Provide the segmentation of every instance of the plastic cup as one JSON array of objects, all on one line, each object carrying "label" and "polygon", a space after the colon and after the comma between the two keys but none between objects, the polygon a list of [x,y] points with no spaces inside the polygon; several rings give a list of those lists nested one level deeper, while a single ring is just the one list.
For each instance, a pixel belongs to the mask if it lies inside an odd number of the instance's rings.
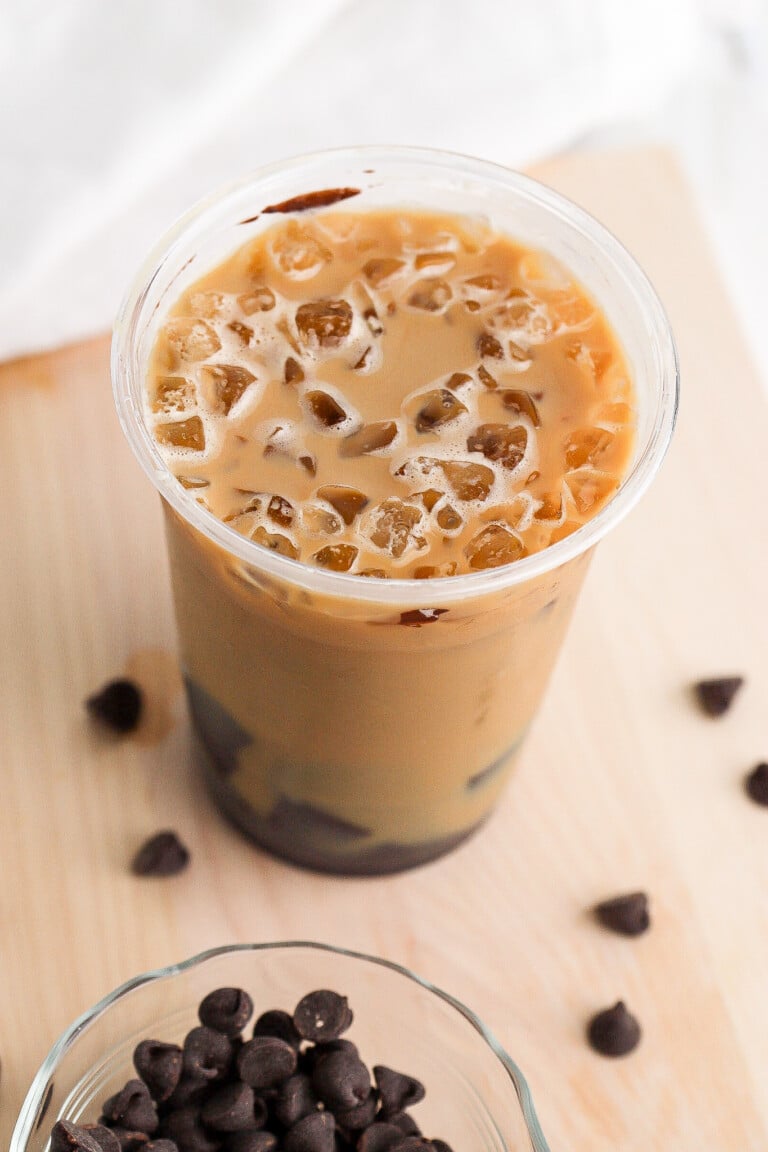
[{"label": "plastic cup", "polygon": [[[147,258],[120,311],[113,344],[113,383],[124,434],[163,500],[181,657],[193,723],[202,746],[208,785],[222,811],[266,850],[303,866],[346,874],[380,874],[416,866],[453,848],[482,824],[499,798],[555,663],[592,550],[641,497],[658,470],[672,435],[678,398],[677,360],[668,320],[648,279],[620,243],[588,214],[541,184],[496,165],[460,156],[413,149],[358,148],[309,155],[264,168],[204,200],[176,224]],[[470,575],[426,580],[372,579],[317,569],[265,549],[213,517],[169,472],[145,424],[142,402],[148,358],[160,323],[183,289],[276,219],[263,208],[309,192],[344,187],[358,188],[351,210],[403,206],[487,217],[496,229],[559,259],[597,300],[619,338],[633,378],[638,410],[634,456],[619,489],[602,511],[572,535],[511,565]]]}]

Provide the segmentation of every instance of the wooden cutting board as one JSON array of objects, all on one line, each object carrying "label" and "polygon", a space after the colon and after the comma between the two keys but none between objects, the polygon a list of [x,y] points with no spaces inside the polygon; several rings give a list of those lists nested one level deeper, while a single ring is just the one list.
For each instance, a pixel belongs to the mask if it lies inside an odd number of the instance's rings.
[{"label": "wooden cutting board", "polygon": [[[0,1145],[6,1148],[22,1097],[53,1040],[72,1018],[128,976],[223,943],[308,937],[377,953],[409,965],[478,1010],[528,1075],[552,1152],[644,1152],[661,1147],[711,1152],[756,1152],[768,1148],[768,813],[746,800],[741,779],[754,762],[767,758],[768,638],[765,484],[767,409],[688,192],[668,154],[644,152],[563,157],[537,174],[602,218],[643,262],[669,310],[681,352],[684,394],[676,441],[659,480],[642,504],[598,551],[549,693],[501,809],[483,832],[454,855],[414,873],[375,881],[329,879],[296,871],[257,852],[215,814],[191,766],[189,730],[174,658],[174,634],[158,499],[122,440],[110,398],[107,337],[0,368],[0,465],[3,529],[0,575],[1,778],[0,831]],[[150,692],[150,715],[139,736],[118,742],[92,730],[81,701],[108,677],[135,674]],[[644,1040],[634,1056],[613,1062],[592,1054],[582,1037],[590,1013],[623,997],[643,1022]],[[175,825],[195,854],[188,873],[163,883],[132,878],[126,864],[146,834]],[[638,886],[651,893],[654,923],[648,936],[629,941],[598,929],[586,910],[597,899]],[[749,681],[728,717],[708,721],[692,706],[688,684],[697,677],[733,672]]]}]

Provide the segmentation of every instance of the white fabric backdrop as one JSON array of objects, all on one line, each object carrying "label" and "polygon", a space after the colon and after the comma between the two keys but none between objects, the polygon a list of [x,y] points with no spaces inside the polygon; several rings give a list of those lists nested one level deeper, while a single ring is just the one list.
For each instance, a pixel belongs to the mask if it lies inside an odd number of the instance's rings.
[{"label": "white fabric backdrop", "polygon": [[645,116],[659,106],[696,65],[702,51],[702,13],[697,0],[479,0],[111,0],[4,0],[0,16],[0,358],[55,345],[107,328],[142,255],[178,214],[211,188],[264,162],[316,148],[362,142],[413,143],[465,151],[517,166],[558,149],[609,123]]}]

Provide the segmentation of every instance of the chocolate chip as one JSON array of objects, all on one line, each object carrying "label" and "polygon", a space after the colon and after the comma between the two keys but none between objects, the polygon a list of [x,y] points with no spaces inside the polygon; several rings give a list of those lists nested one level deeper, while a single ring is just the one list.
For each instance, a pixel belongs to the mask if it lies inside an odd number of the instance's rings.
[{"label": "chocolate chip", "polygon": [[143,1152],[149,1142],[149,1137],[147,1133],[140,1131],[127,1129],[120,1126],[114,1126],[110,1129],[117,1138],[120,1146],[121,1152]]},{"label": "chocolate chip", "polygon": [[391,1145],[391,1152],[428,1152],[431,1148],[431,1142],[422,1136],[411,1135],[403,1137],[395,1144]]},{"label": "chocolate chip", "polygon": [[128,1081],[122,1090],[106,1100],[103,1106],[103,1113],[112,1126],[118,1126],[126,1129],[143,1132],[151,1135],[157,1130],[158,1124],[157,1108],[144,1081],[133,1079]]},{"label": "chocolate chip", "polygon": [[144,1146],[144,1152],[179,1152],[177,1144],[172,1140],[164,1138],[151,1141]]},{"label": "chocolate chip", "polygon": [[641,1033],[639,1022],[627,1009],[623,1002],[619,1001],[613,1007],[597,1013],[589,1022],[587,1034],[591,1047],[600,1054],[611,1057],[623,1056],[634,1050],[640,1041]]},{"label": "chocolate chip", "polygon": [[131,869],[135,875],[151,877],[165,877],[177,874],[186,868],[190,859],[190,853],[173,830],[164,830],[154,835],[145,842],[133,858]]},{"label": "chocolate chip", "polygon": [[441,1139],[435,1138],[431,1138],[430,1143],[434,1152],[453,1152],[451,1146]]},{"label": "chocolate chip", "polygon": [[221,1140],[207,1132],[202,1123],[199,1109],[191,1105],[173,1112],[164,1117],[161,1132],[163,1137],[172,1141],[184,1152],[217,1152],[221,1145]]},{"label": "chocolate chip", "polygon": [[87,698],[85,705],[89,714],[117,733],[125,734],[135,729],[139,722],[142,710],[143,700],[141,691],[136,684],[127,679],[117,679],[107,683],[98,693]]},{"label": "chocolate chip", "polygon": [[748,795],[755,803],[764,806],[768,806],[768,763],[760,762],[748,775],[745,780],[745,787]]},{"label": "chocolate chip", "polygon": [[98,1124],[89,1124],[80,1126],[99,1146],[102,1152],[120,1152],[120,1143],[113,1130],[104,1125]]},{"label": "chocolate chip", "polygon": [[156,1040],[148,1039],[141,1042],[134,1051],[133,1060],[137,1073],[147,1086],[150,1094],[156,1102],[161,1103],[169,1099],[180,1081],[182,1070],[182,1050],[178,1045],[165,1043]]},{"label": "chocolate chip", "polygon": [[322,1042],[334,1040],[350,1027],[353,1017],[346,998],[328,990],[318,990],[304,996],[296,1007],[293,1018],[296,1029],[303,1038],[314,1041]]},{"label": "chocolate chip", "polygon": [[391,1069],[385,1066],[378,1065],[373,1067],[373,1073],[379,1093],[383,1114],[399,1113],[425,1098],[425,1090],[423,1084],[414,1078]]},{"label": "chocolate chip", "polygon": [[273,1087],[281,1083],[296,1071],[297,1054],[294,1048],[281,1039],[271,1036],[257,1036],[243,1045],[238,1055],[237,1066],[241,1079],[258,1091]]},{"label": "chocolate chip", "polygon": [[343,1109],[338,1107],[333,1109],[334,1115],[338,1126],[351,1133],[367,1128],[375,1118],[378,1106],[378,1094],[372,1090],[366,1099],[359,1104],[349,1109]]},{"label": "chocolate chip", "polygon": [[285,1152],[335,1152],[335,1124],[333,1116],[327,1112],[314,1112],[296,1123],[286,1134],[283,1144]]},{"label": "chocolate chip", "polygon": [[700,707],[704,713],[712,717],[719,717],[730,709],[735,696],[744,683],[744,678],[739,676],[710,679],[698,682],[693,686]]},{"label": "chocolate chip", "polygon": [[279,1123],[285,1127],[289,1128],[315,1110],[317,1105],[317,1100],[308,1075],[298,1073],[289,1077],[280,1087],[273,1106],[274,1114]]},{"label": "chocolate chip", "polygon": [[254,1028],[253,1036],[272,1036],[278,1038],[298,1050],[302,1042],[302,1038],[296,1029],[291,1015],[281,1010],[270,1010],[259,1016]]},{"label": "chocolate chip", "polygon": [[231,988],[219,988],[208,994],[199,1005],[198,1014],[202,1024],[223,1033],[232,1038],[236,1037],[246,1025],[253,1012],[253,1003],[251,998],[243,989]]},{"label": "chocolate chip", "polygon": [[183,1075],[170,1097],[162,1105],[163,1113],[167,1114],[183,1107],[194,1105],[200,1108],[207,1097],[210,1085],[210,1081],[189,1075]]},{"label": "chocolate chip", "polygon": [[50,1143],[50,1152],[101,1152],[101,1146],[94,1136],[83,1127],[67,1121],[58,1121],[52,1129]]},{"label": "chocolate chip", "polygon": [[225,1145],[226,1152],[274,1152],[277,1146],[277,1137],[271,1132],[259,1129],[250,1129],[234,1133],[227,1138]]},{"label": "chocolate chip", "polygon": [[202,1025],[191,1030],[185,1038],[183,1050],[183,1062],[184,1072],[193,1079],[202,1080],[213,1080],[222,1079],[231,1067],[234,1051],[231,1039],[214,1029]]},{"label": "chocolate chip", "polygon": [[320,1100],[332,1109],[337,1108],[350,1109],[365,1101],[370,1091],[370,1075],[368,1069],[355,1053],[345,1050],[335,1050],[324,1054],[317,1062],[312,1075],[312,1085]]},{"label": "chocolate chip", "polygon": [[409,1113],[403,1111],[391,1114],[387,1119],[387,1122],[396,1126],[406,1135],[421,1136],[421,1131],[418,1125]]},{"label": "chocolate chip", "polygon": [[637,936],[647,931],[650,926],[648,898],[645,892],[637,891],[602,901],[594,907],[595,914],[602,925],[612,931],[627,936]]},{"label": "chocolate chip", "polygon": [[241,1082],[225,1085],[213,1093],[202,1108],[201,1119],[205,1125],[219,1132],[233,1132],[254,1127],[255,1109],[255,1095],[252,1087]]},{"label": "chocolate chip", "polygon": [[358,1152],[388,1152],[389,1147],[403,1140],[403,1133],[398,1126],[385,1122],[374,1122],[359,1137],[356,1146]]}]

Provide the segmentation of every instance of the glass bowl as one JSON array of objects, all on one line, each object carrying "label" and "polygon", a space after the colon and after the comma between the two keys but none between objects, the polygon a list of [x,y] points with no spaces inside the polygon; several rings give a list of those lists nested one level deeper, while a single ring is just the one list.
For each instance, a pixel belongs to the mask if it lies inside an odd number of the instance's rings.
[{"label": "glass bowl", "polygon": [[180,964],[149,972],[128,981],[76,1020],[55,1044],[39,1070],[26,1097],[13,1134],[9,1152],[45,1152],[51,1128],[57,1120],[96,1121],[102,1101],[133,1076],[132,1052],[140,1040],[148,1037],[178,1043],[197,1022],[197,1005],[204,995],[221,985],[243,987],[253,997],[256,1015],[276,1006],[291,1011],[304,994],[318,988],[332,988],[347,996],[355,1016],[350,1035],[368,1066],[381,1063],[419,1078],[427,1086],[426,1098],[412,1110],[425,1135],[446,1140],[456,1152],[548,1152],[524,1076],[478,1018],[458,1001],[401,966],[388,961],[316,943],[292,942],[222,947],[208,951]]}]

